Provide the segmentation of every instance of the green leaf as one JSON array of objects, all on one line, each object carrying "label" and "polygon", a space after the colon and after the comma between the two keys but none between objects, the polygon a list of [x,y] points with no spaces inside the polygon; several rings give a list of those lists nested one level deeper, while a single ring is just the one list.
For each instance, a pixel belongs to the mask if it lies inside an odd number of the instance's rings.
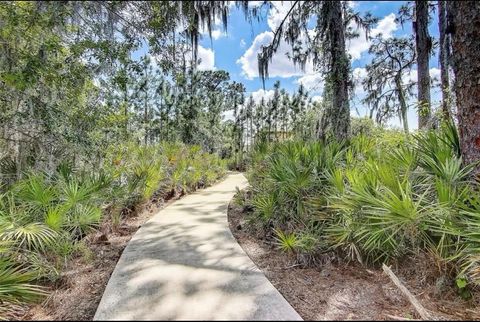
[{"label": "green leaf", "polygon": [[467,278],[461,277],[456,279],[456,284],[459,289],[462,289],[466,287],[468,283],[466,279]]}]

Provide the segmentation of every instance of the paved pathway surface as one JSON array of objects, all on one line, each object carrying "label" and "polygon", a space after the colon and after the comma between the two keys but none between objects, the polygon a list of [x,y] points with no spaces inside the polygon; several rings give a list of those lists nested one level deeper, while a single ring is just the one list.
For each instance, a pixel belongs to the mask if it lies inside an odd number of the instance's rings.
[{"label": "paved pathway surface", "polygon": [[185,197],[163,209],[140,228],[125,249],[109,281],[93,320],[301,320],[301,318],[254,264],[235,240],[228,227],[227,216],[227,207],[235,192],[235,187],[244,188],[248,183],[242,174],[232,173],[223,181],[214,186]]}]

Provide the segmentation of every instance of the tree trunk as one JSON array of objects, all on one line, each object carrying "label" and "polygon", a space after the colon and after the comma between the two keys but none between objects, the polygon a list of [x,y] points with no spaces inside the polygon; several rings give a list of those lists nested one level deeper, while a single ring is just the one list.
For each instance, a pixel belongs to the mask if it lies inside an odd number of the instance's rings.
[{"label": "tree trunk", "polygon": [[235,162],[235,167],[237,170],[239,165],[238,160],[238,156],[239,150],[238,145],[239,147],[238,136],[238,124],[239,122],[237,112],[237,100],[236,93],[233,95],[235,95],[233,101],[233,114],[234,122],[232,131],[233,141],[233,150]]},{"label": "tree trunk", "polygon": [[144,137],[144,145],[147,145],[148,143],[148,110],[147,99],[145,99],[144,110],[144,132],[145,130]]},{"label": "tree trunk", "polygon": [[329,1],[322,4],[328,7],[329,14],[328,29],[330,42],[328,50],[331,56],[331,68],[327,80],[329,87],[329,94],[331,102],[327,106],[322,116],[321,125],[319,132],[320,139],[324,140],[329,134],[333,134],[336,139],[340,140],[349,139],[350,129],[350,112],[348,87],[350,63],[346,51],[345,39],[344,20],[341,1]]},{"label": "tree trunk", "polygon": [[158,140],[159,142],[163,141],[163,126],[164,120],[163,113],[160,113],[159,124],[159,131]]},{"label": "tree trunk", "polygon": [[369,115],[369,119],[373,120],[373,116],[375,108],[374,110],[374,108],[370,108]]},{"label": "tree trunk", "polygon": [[166,130],[165,137],[167,141],[171,141],[170,138],[170,128],[171,124],[170,119],[170,108],[169,106],[168,109],[166,109],[165,127]]},{"label": "tree trunk", "polygon": [[124,105],[124,115],[125,119],[124,128],[124,138],[127,139],[128,135],[128,94],[126,85],[125,84],[124,91],[123,103]]},{"label": "tree trunk", "polygon": [[417,0],[415,3],[415,17],[413,21],[413,29],[415,33],[417,58],[418,96],[418,129],[424,129],[430,127],[431,111],[430,86],[429,63],[430,53],[432,44],[431,39],[428,33],[428,1],[422,0]]},{"label": "tree trunk", "polygon": [[253,108],[252,111],[250,113],[250,144],[249,142],[250,146],[250,151],[252,150],[253,142],[253,134],[254,136],[253,131]]},{"label": "tree trunk", "polygon": [[270,143],[271,139],[271,111],[269,108],[268,113],[268,121],[267,119],[268,125],[268,140]]},{"label": "tree trunk", "polygon": [[162,141],[163,135],[163,125],[164,117],[163,108],[164,100],[162,96],[160,96],[159,99],[158,109],[159,113],[159,131],[158,138],[157,136],[158,141]]},{"label": "tree trunk", "polygon": [[16,171],[16,180],[20,180],[22,177],[22,171],[24,170],[23,166],[21,134],[20,131],[21,123],[19,115],[23,112],[21,106],[22,105],[21,100],[17,95],[15,95],[12,103],[16,112],[13,119],[13,141],[12,148],[13,160],[15,161]]},{"label": "tree trunk", "polygon": [[[480,2],[474,1],[447,1],[448,30],[451,35],[452,45],[452,62],[455,79],[455,89],[460,141],[463,159],[467,165],[480,160],[480,26]],[[480,174],[480,166],[477,165],[475,171],[476,176]]]},{"label": "tree trunk", "polygon": [[450,120],[450,88],[448,68],[449,52],[449,37],[446,33],[446,2],[445,0],[438,1],[439,21],[439,62],[441,73],[442,101],[442,116],[445,121]]},{"label": "tree trunk", "polygon": [[146,77],[144,95],[145,95],[144,100],[144,132],[145,130],[144,137],[144,145],[146,146],[148,143],[148,97],[148,75],[146,67],[145,70],[145,75]]},{"label": "tree trunk", "polygon": [[277,130],[278,132],[277,126],[278,120],[277,115],[277,111],[275,111],[274,118],[274,139],[276,143],[278,140],[278,135]]},{"label": "tree trunk", "polygon": [[402,121],[404,129],[404,131],[408,136],[409,132],[408,122],[407,111],[407,107],[405,95],[403,87],[401,80],[401,73],[395,77],[395,83],[397,88],[399,103],[400,101],[401,115]]}]

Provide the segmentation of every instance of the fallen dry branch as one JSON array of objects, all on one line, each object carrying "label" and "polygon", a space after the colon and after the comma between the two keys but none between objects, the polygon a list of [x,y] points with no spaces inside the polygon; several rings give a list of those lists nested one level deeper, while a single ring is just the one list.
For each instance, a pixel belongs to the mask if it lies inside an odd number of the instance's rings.
[{"label": "fallen dry branch", "polygon": [[392,320],[405,321],[420,321],[416,319],[412,319],[404,317],[394,316],[396,315],[385,314],[385,316]]},{"label": "fallen dry branch", "polygon": [[392,281],[400,290],[407,298],[414,307],[423,320],[439,320],[437,318],[427,311],[421,304],[413,295],[400,281],[390,268],[384,264],[382,266],[383,270]]}]

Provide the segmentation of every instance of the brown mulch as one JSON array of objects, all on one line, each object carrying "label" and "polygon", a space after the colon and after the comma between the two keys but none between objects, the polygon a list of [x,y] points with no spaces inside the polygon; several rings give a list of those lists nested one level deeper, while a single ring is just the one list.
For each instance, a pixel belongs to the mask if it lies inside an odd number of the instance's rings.
[{"label": "brown mulch", "polygon": [[[230,203],[228,214],[230,229],[243,249],[285,298],[305,320],[388,320],[404,318],[411,319],[419,319],[415,310],[405,297],[384,273],[381,269],[365,268],[358,264],[348,263],[340,263],[334,260],[324,260],[310,267],[301,266],[294,255],[288,255],[277,249],[271,240],[255,233],[245,220],[247,214],[242,207]],[[426,268],[416,260],[392,269],[402,282],[420,302],[427,309],[441,320],[480,320],[480,310],[478,293],[469,302],[459,297],[452,288],[443,289],[439,294],[438,287],[423,277],[419,270]]]},{"label": "brown mulch", "polygon": [[66,268],[62,270],[61,277],[51,289],[48,297],[41,303],[27,308],[25,314],[18,319],[25,320],[92,320],[109,279],[124,249],[136,231],[151,217],[157,212],[178,198],[173,198],[168,201],[151,201],[138,207],[133,213],[124,216],[118,229],[112,231],[110,221],[104,222],[98,232],[88,235],[84,240],[89,250],[89,256],[79,256],[69,261]]}]

